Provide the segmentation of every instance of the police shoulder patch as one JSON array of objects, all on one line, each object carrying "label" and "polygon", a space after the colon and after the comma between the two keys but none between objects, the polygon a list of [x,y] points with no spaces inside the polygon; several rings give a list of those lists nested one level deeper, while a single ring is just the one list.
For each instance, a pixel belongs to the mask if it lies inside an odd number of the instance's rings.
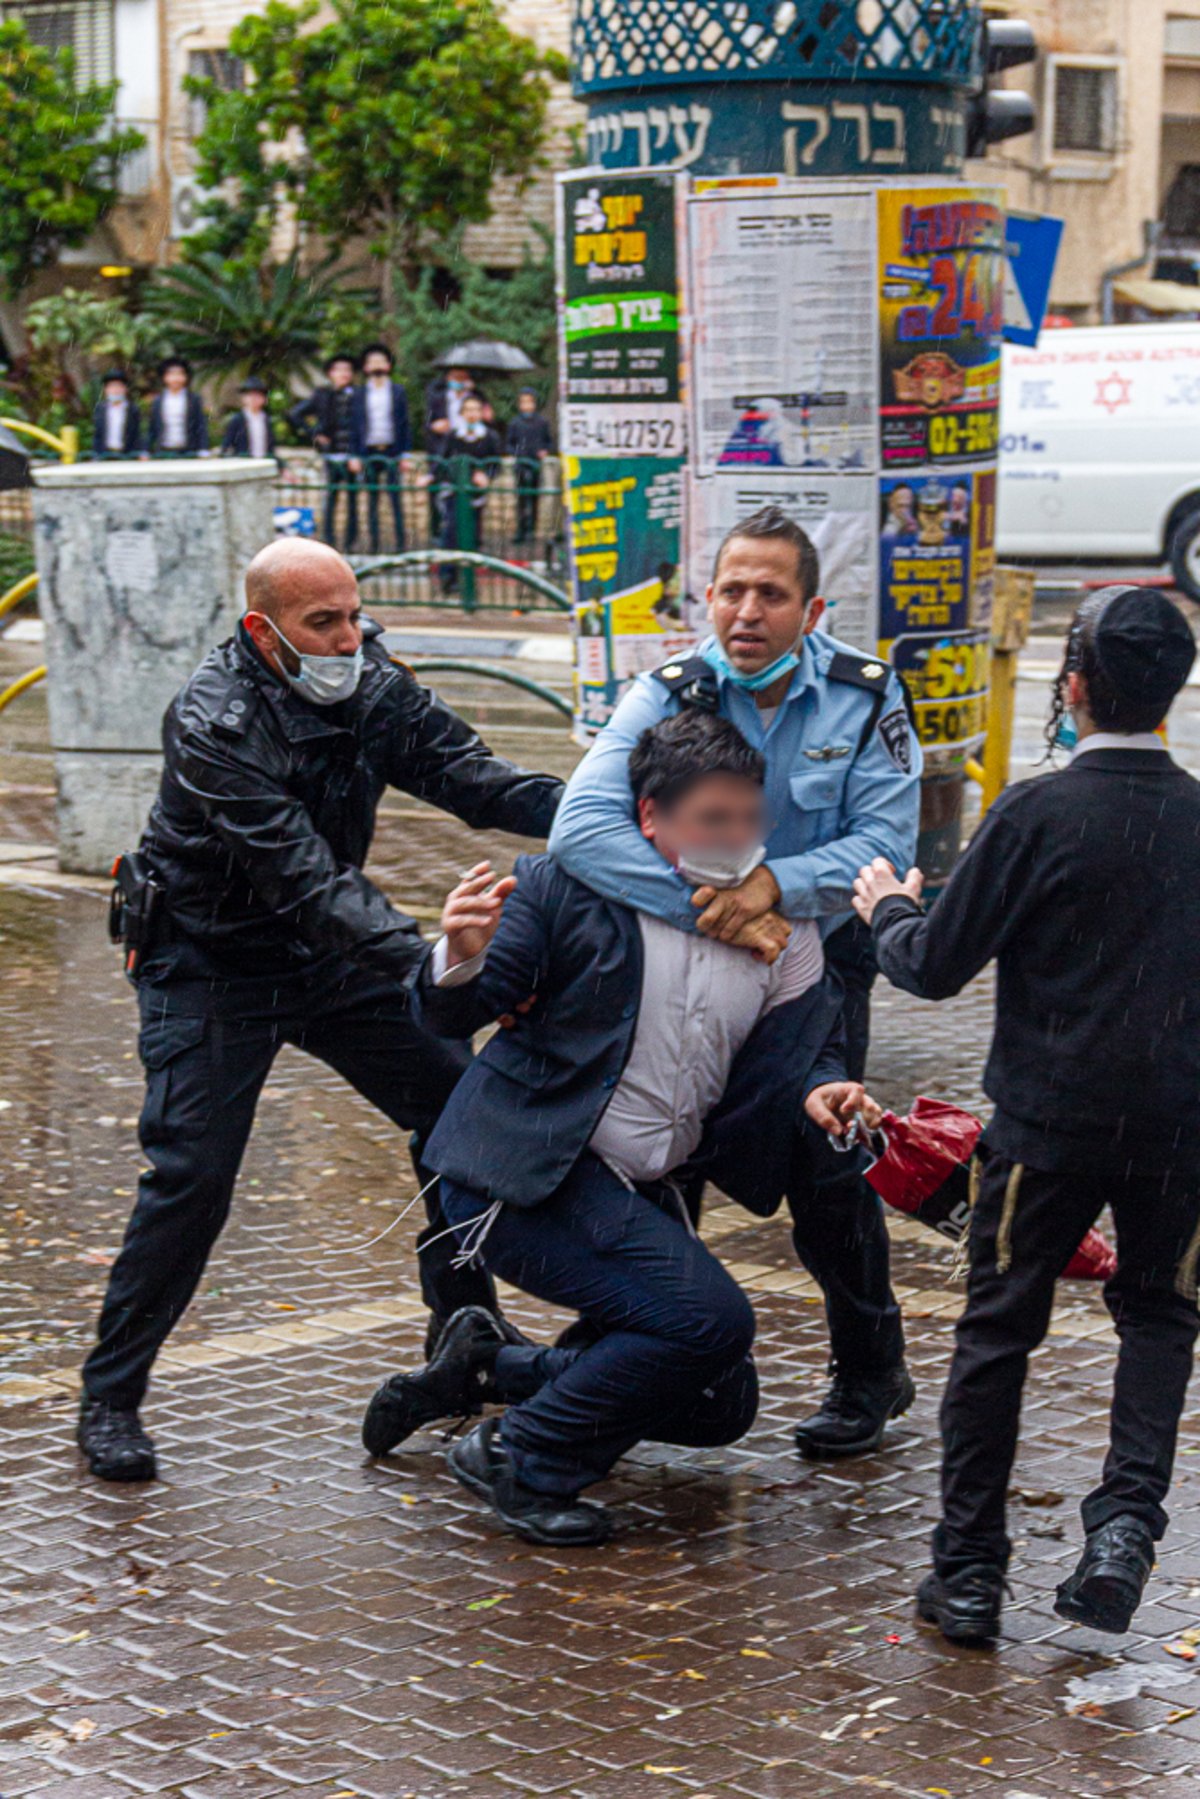
[{"label": "police shoulder patch", "polygon": [[705,659],[699,656],[673,660],[653,671],[653,678],[685,704],[694,706],[702,710],[715,712],[718,704],[719,690],[715,671]]},{"label": "police shoulder patch", "polygon": [[889,665],[877,659],[838,650],[833,656],[826,670],[826,678],[856,686],[867,692],[878,694],[885,690],[889,672]]},{"label": "police shoulder patch", "polygon": [[894,766],[903,774],[911,774],[913,765],[912,738],[907,710],[902,706],[889,712],[879,720],[878,732],[884,748]]}]

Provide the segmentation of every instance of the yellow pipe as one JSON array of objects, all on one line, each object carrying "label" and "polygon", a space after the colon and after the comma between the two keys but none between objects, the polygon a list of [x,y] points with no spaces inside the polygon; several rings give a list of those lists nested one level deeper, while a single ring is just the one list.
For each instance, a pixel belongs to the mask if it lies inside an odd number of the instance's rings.
[{"label": "yellow pipe", "polygon": [[24,692],[45,678],[48,672],[47,667],[43,665],[26,672],[0,693],[0,713]]},{"label": "yellow pipe", "polygon": [[78,454],[79,436],[77,428],[70,426],[65,427],[61,436],[56,436],[40,427],[21,420],[6,417],[0,419],[0,425],[18,434],[30,437],[54,450],[64,463],[74,462]]},{"label": "yellow pipe", "polygon": [[985,814],[1007,785],[1012,742],[1016,691],[1018,650],[993,649],[987,729],[982,759],[981,780],[981,814]]},{"label": "yellow pipe", "polygon": [[965,763],[965,772],[967,776],[981,786],[984,784],[986,777],[983,765],[974,758],[968,758]]},{"label": "yellow pipe", "polygon": [[36,570],[19,581],[0,598],[0,618],[12,610],[35,589],[38,581]]}]

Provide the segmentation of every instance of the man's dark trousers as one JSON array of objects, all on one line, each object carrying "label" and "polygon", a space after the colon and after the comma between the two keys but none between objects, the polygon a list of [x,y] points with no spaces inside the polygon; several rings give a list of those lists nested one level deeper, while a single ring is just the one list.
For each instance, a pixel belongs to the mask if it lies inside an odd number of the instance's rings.
[{"label": "man's dark trousers", "polygon": [[324,513],[324,538],[331,546],[337,547],[336,514],[339,492],[346,495],[346,523],[342,548],[346,554],[351,553],[357,540],[358,518],[357,514],[359,485],[358,478],[350,471],[346,456],[327,456],[325,463],[326,495]]},{"label": "man's dark trousers", "polygon": [[[641,1439],[707,1447],[735,1441],[750,1427],[757,1407],[757,1381],[749,1355],[756,1326],[749,1301],[713,1255],[689,1231],[671,1200],[661,1203],[625,1186],[600,1159],[585,1151],[563,1184],[545,1202],[529,1208],[502,1206],[480,1250],[489,1272],[552,1304],[576,1310],[603,1334],[586,1348],[501,1353],[500,1378],[537,1391],[505,1412],[500,1435],[520,1481],[539,1492],[570,1497],[600,1478]],[[446,1218],[460,1228],[488,1211],[487,1198],[443,1179],[441,1202]]]},{"label": "man's dark trousers", "polygon": [[1196,1262],[1200,1244],[1200,1173],[1195,1156],[1182,1157],[1179,1171],[1138,1176],[1117,1169],[1109,1176],[1039,1171],[986,1151],[979,1195],[971,1215],[969,1296],[956,1330],[956,1349],[941,1410],[943,1445],[943,1519],[934,1536],[935,1565],[943,1575],[982,1562],[1006,1566],[1010,1546],[1005,1527],[1005,1500],[1016,1449],[1021,1396],[1030,1352],[1043,1340],[1049,1324],[1056,1280],[1084,1234],[1108,1203],[1116,1224],[1119,1268],[1104,1293],[1119,1339],[1111,1419],[1111,1440],[1100,1483],[1081,1505],[1084,1529],[1093,1530],[1118,1515],[1138,1516],[1160,1540],[1167,1522],[1163,1504],[1171,1479],[1178,1423],[1186,1395],[1197,1331]]},{"label": "man's dark trousers", "polygon": [[405,531],[402,511],[400,459],[388,453],[369,451],[364,463],[363,477],[367,491],[368,529],[371,553],[380,553],[379,502],[381,491],[386,491],[389,496],[393,519],[396,552],[403,551],[405,546]]},{"label": "man's dark trousers", "polygon": [[[287,1042],[325,1061],[393,1122],[424,1137],[469,1059],[463,1046],[431,1037],[417,1027],[397,981],[335,956],[300,974],[219,982],[195,979],[137,983],[142,1026],[138,1044],[148,1079],[139,1136],[151,1168],[141,1176],[138,1196],[101,1310],[98,1344],[83,1368],[86,1393],[122,1408],[140,1405],[156,1354],[195,1291],[212,1247],[224,1225],[261,1090],[278,1050]],[[453,1238],[446,1238],[420,1257],[423,1296],[441,1318],[464,1303],[494,1303],[491,1284],[479,1269],[452,1270]],[[445,1229],[433,1198],[425,1238]]]},{"label": "man's dark trousers", "polygon": [[796,1131],[786,1196],[793,1223],[793,1243],[801,1263],[823,1290],[830,1338],[831,1360],[844,1375],[875,1376],[898,1366],[904,1357],[904,1341],[900,1312],[890,1285],[889,1242],[880,1198],[861,1176],[865,1158],[859,1151],[839,1152],[832,1148],[825,1133],[806,1119]]}]

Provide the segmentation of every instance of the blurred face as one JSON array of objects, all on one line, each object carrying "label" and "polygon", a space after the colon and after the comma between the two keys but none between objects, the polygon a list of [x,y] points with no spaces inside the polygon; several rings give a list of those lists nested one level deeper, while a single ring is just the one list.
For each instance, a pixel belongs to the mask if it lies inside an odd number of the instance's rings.
[{"label": "blurred face", "polygon": [[897,518],[904,518],[911,514],[914,501],[913,490],[906,486],[901,486],[893,490],[888,502],[892,515]]},{"label": "blurred face", "polygon": [[536,396],[523,392],[518,399],[518,408],[523,414],[531,415],[537,410],[537,403]]},{"label": "blurred face", "polygon": [[669,804],[645,796],[639,802],[639,822],[642,833],[671,864],[715,850],[736,855],[754,850],[763,840],[764,792],[757,782],[729,773],[715,773],[701,777]]},{"label": "blurred face", "polygon": [[104,394],[107,401],[114,403],[126,399],[127,395],[126,383],[114,380],[104,383]]},{"label": "blurred face", "polygon": [[274,623],[293,648],[283,642],[267,615],[249,609],[243,618],[254,643],[269,665],[281,667],[294,676],[300,672],[299,654],[352,657],[362,643],[361,608],[354,572],[343,564],[340,570],[332,558],[325,564],[282,572],[278,579],[277,615]]},{"label": "blurred face", "polygon": [[469,370],[459,367],[453,367],[447,370],[447,384],[457,389],[464,388],[469,385]]},{"label": "blurred face", "polygon": [[335,389],[340,390],[352,384],[354,377],[354,365],[347,359],[339,359],[331,364],[328,373],[330,383]]},{"label": "blurred face", "polygon": [[266,395],[256,391],[248,391],[242,394],[242,402],[244,409],[249,412],[256,413],[263,411],[266,405]]},{"label": "blurred face", "polygon": [[471,425],[482,422],[484,417],[484,409],[482,403],[476,397],[468,397],[462,404],[461,412],[464,422]]},{"label": "blurred face", "polygon": [[725,548],[707,594],[711,622],[720,643],[733,667],[743,674],[755,675],[798,647],[801,638],[815,628],[824,611],[826,603],[818,596],[807,597],[801,584],[796,547],[781,539],[734,538]]},{"label": "blurred face", "polygon": [[186,370],[181,365],[171,364],[165,370],[162,378],[164,387],[169,391],[176,392],[183,390],[188,384],[189,377]]},{"label": "blurred face", "polygon": [[390,378],[391,370],[391,363],[388,357],[380,352],[371,352],[364,361],[364,373],[369,380],[381,380]]}]

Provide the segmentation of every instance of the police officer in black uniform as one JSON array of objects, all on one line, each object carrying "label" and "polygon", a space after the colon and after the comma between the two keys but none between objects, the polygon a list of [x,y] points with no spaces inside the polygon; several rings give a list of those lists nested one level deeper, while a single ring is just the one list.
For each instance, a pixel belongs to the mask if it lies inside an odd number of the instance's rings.
[{"label": "police officer in black uniform", "polygon": [[[165,765],[160,791],[137,855],[122,859],[117,912],[142,1017],[139,1045],[147,1082],[139,1135],[149,1165],[102,1306],[97,1345],[85,1363],[78,1440],[95,1474],[118,1481],[153,1478],[156,1455],[137,1415],[155,1355],[191,1298],[226,1216],[260,1092],[279,1046],[290,1042],[327,1062],[391,1119],[420,1138],[428,1132],[468,1059],[462,1048],[429,1036],[413,1022],[406,988],[423,952],[417,928],[363,873],[379,801],[387,785],[435,803],[472,826],[545,838],[562,784],[499,759],[457,715],[386,656],[378,626],[362,619],[354,572],[333,549],[299,539],[281,539],[257,554],[246,575],[247,609],[235,636],[210,654],[172,703],[164,722]],[[422,1290],[436,1326],[464,1303],[496,1304],[494,1290],[480,1269],[452,1269],[449,1237],[420,1257]],[[435,1202],[428,1202],[427,1240],[442,1228]]]},{"label": "police officer in black uniform", "polygon": [[1119,1341],[1108,1453],[1100,1481],[1081,1505],[1086,1544],[1077,1568],[1058,1588],[1054,1610],[1069,1620],[1114,1633],[1129,1628],[1166,1526],[1165,1503],[1200,1318],[1197,1307],[1200,1214],[1200,784],[1175,763],[1155,730],[1186,680],[1196,654],[1189,626],[1165,595],[1117,586],[1085,600],[1070,632],[1049,734],[1078,740],[1065,770],[1013,786],[994,804],[933,909],[923,916],[915,870],[901,884],[882,860],[859,873],[855,905],[872,922],[880,965],[893,984],[928,999],[951,997],[994,956],[997,962],[996,1019],[984,1084],[996,1107],[983,1139],[982,1170],[971,1220],[968,1293],[942,1409],[942,1518],[933,1536],[933,1570],[918,1591],[918,1613],[954,1641],[983,1642],[997,1635],[1009,1550],[1004,1511],[1028,1358],[1048,1329],[1056,1281],[1084,1232],[1108,1204],[1116,1224],[1118,1268],[1104,1290]]}]

